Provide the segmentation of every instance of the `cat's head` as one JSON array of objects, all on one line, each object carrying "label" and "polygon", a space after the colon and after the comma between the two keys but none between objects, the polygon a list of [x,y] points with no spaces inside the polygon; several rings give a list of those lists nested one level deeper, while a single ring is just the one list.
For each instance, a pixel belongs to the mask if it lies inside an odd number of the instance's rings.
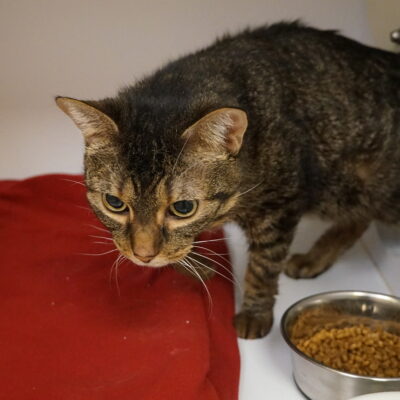
[{"label": "cat's head", "polygon": [[139,265],[158,267],[173,263],[184,258],[190,251],[196,238],[202,231],[210,229],[226,221],[237,201],[240,178],[236,158],[242,144],[243,135],[247,127],[246,112],[235,108],[220,108],[207,113],[185,127],[156,132],[151,127],[151,120],[146,121],[136,117],[136,122],[131,122],[135,111],[125,112],[114,101],[84,102],[59,96],[56,100],[59,107],[68,115],[82,131],[85,141],[85,177],[88,199],[97,216],[111,232],[116,245],[123,255]]}]

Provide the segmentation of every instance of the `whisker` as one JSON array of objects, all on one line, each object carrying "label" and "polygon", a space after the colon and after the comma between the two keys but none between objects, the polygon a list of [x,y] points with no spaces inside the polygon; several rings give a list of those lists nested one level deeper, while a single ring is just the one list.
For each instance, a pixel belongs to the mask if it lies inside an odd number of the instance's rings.
[{"label": "whisker", "polygon": [[229,260],[222,256],[227,256],[230,254],[228,253],[218,253],[214,251],[213,250],[203,246],[200,246],[196,245],[193,247],[205,250],[211,253],[208,255],[214,255],[218,256],[222,259],[227,262],[229,262]]},{"label": "whisker", "polygon": [[74,205],[75,207],[81,209],[92,212],[92,209],[88,207],[79,205]]},{"label": "whisker", "polygon": [[61,180],[72,183],[80,185],[84,187],[86,187],[86,185],[84,183],[77,181],[71,179],[61,178]]},{"label": "whisker", "polygon": [[108,230],[104,228],[99,227],[91,224],[86,224],[86,226],[88,226],[103,232],[110,233],[109,230]]},{"label": "whisker", "polygon": [[87,253],[79,253],[80,255],[93,256],[100,256],[112,253],[113,252],[120,251],[117,249],[112,249],[114,250],[110,250],[106,252],[93,254]]},{"label": "whisker", "polygon": [[185,148],[190,137],[191,136],[188,136],[185,141],[179,153],[172,169],[172,175],[174,172],[181,155],[183,152],[184,148]]},{"label": "whisker", "polygon": [[178,178],[182,178],[180,179],[184,180],[186,179],[186,177],[192,169],[198,169],[202,167],[200,166],[199,168],[198,164],[194,163],[190,166],[185,168],[184,170],[180,171],[180,174],[178,175],[174,175]]},{"label": "whisker", "polygon": [[[232,280],[223,274],[220,275],[224,276],[227,279],[231,281],[234,285],[236,285],[241,293],[243,293],[243,290],[241,285],[239,281],[235,276],[233,272],[227,267],[219,262],[204,255],[204,254],[193,251],[192,252],[193,254],[204,258],[208,260],[213,263],[214,263],[218,265],[228,273],[232,278]],[[215,270],[216,274],[217,273],[219,272]],[[206,266],[209,268],[211,267]]]},{"label": "whisker", "polygon": [[[227,276],[220,272],[201,262],[189,256],[186,257],[188,258],[194,262],[199,264],[209,270],[210,270],[224,278],[234,285],[238,285],[240,289],[240,286],[236,280],[235,279],[231,279]],[[232,277],[234,278],[233,274]]]},{"label": "whisker", "polygon": [[181,261],[183,260],[177,260],[176,262],[182,266],[183,266],[185,270],[186,270],[193,276],[195,276],[189,268],[187,268],[187,266]]},{"label": "whisker", "polygon": [[180,265],[187,271],[195,278],[198,279],[198,277],[193,273],[192,269],[191,269],[187,266],[188,265],[184,263],[183,260],[177,260],[176,262]]},{"label": "whisker", "polygon": [[97,244],[112,245],[114,244],[109,242],[108,242],[95,241],[91,243]]},{"label": "whisker", "polygon": [[118,269],[121,264],[124,260],[125,257],[121,254],[120,255],[117,260],[117,262],[115,266],[115,278],[116,286],[118,294],[119,298],[120,296],[120,288],[118,278]]},{"label": "whisker", "polygon": [[94,235],[88,235],[93,238],[102,239],[106,240],[113,241],[113,238],[109,237],[100,236]]},{"label": "whisker", "polygon": [[191,257],[188,255],[185,257],[189,259],[192,261],[197,264],[202,266],[209,270],[213,271],[213,272],[218,274],[228,279],[227,277],[213,268],[192,257]]},{"label": "whisker", "polygon": [[[194,254],[202,257],[206,259],[207,259],[213,263],[217,264],[218,265],[225,270],[231,275],[233,276],[233,272],[227,267],[220,262],[211,258],[206,255],[205,255],[202,253],[197,252],[192,250],[192,254]],[[228,261],[227,259],[226,261]]]},{"label": "whisker", "polygon": [[205,289],[207,293],[209,304],[209,316],[211,313],[211,311],[213,304],[210,292],[204,281],[196,270],[194,266],[185,258],[186,259],[180,260],[187,265],[194,274],[196,274],[196,275],[202,284]]},{"label": "whisker", "polygon": [[115,265],[118,260],[121,256],[121,253],[114,261],[111,266],[109,276],[109,283],[111,287],[112,280],[112,276],[114,268]]},{"label": "whisker", "polygon": [[212,239],[206,240],[197,241],[193,241],[193,244],[202,243],[214,242],[219,241],[223,241],[227,238],[223,237],[225,238]]},{"label": "whisker", "polygon": [[249,189],[241,193],[239,193],[235,196],[238,197],[239,197],[247,193],[256,188],[263,183],[261,182],[259,182],[259,183],[255,185]]}]

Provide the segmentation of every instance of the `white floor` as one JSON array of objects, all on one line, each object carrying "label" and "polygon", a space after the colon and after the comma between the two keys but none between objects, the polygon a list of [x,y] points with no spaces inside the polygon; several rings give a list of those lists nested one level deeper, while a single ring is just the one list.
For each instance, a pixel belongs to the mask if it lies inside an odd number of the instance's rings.
[{"label": "white floor", "polygon": [[[325,291],[350,289],[374,291],[384,293],[392,293],[384,281],[379,270],[370,257],[366,240],[361,239],[355,246],[339,259],[337,263],[329,270],[317,278],[309,280],[293,280],[282,274],[280,281],[279,293],[274,311],[275,315],[275,322],[272,330],[266,338],[255,340],[239,340],[239,345],[241,356],[240,400],[262,400],[271,399],[294,400],[301,400],[305,397],[300,393],[293,382],[292,375],[289,349],[281,336],[279,326],[280,320],[283,313],[289,306],[298,300],[309,295]],[[246,263],[246,244],[241,231],[235,225],[228,225],[226,229],[234,270],[241,283]],[[293,246],[292,251],[306,251],[326,226],[319,221],[307,220],[301,223]],[[241,295],[240,290],[236,289],[237,306],[239,306]]]}]

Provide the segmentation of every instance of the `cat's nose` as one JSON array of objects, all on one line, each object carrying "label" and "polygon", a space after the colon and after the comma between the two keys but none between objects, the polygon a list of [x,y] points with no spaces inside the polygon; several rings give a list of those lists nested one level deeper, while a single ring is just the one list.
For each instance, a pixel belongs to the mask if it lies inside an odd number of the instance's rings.
[{"label": "cat's nose", "polygon": [[156,255],[140,254],[139,254],[135,252],[134,251],[133,255],[141,261],[145,263],[147,263],[151,261]]},{"label": "cat's nose", "polygon": [[159,227],[155,225],[148,225],[144,227],[140,225],[135,225],[137,226],[133,226],[132,239],[132,249],[134,256],[138,258],[141,262],[147,263],[151,261],[160,252],[161,246],[161,235]]}]

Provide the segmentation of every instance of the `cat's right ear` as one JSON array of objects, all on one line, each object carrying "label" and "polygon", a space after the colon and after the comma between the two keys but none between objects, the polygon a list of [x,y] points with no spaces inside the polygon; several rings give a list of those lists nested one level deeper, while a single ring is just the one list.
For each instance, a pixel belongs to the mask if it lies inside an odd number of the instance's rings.
[{"label": "cat's right ear", "polygon": [[115,122],[108,116],[94,106],[82,101],[66,97],[56,97],[55,100],[60,109],[68,115],[82,132],[84,137],[86,146],[98,145],[108,141],[111,135],[118,132],[118,128]]},{"label": "cat's right ear", "polygon": [[235,156],[240,150],[243,140],[243,136],[247,128],[248,122],[245,111],[235,108],[221,108],[209,113],[187,129],[181,136],[185,140],[187,151],[201,152],[203,154],[208,154],[216,156],[220,155],[229,154]]}]

